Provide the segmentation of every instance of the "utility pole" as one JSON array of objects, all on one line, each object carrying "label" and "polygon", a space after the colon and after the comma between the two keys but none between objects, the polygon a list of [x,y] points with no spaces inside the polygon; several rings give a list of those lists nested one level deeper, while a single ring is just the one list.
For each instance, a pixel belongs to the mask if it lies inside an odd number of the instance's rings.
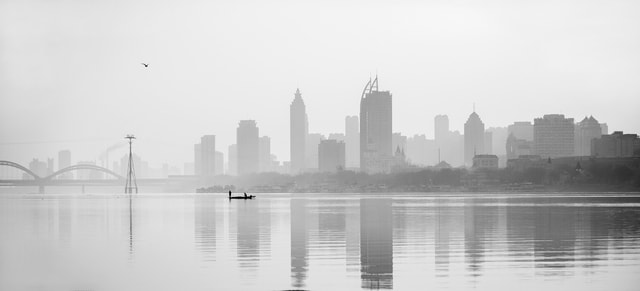
[{"label": "utility pole", "polygon": [[133,189],[135,189],[135,193],[138,193],[138,189],[135,175],[133,159],[132,152],[132,140],[136,138],[135,137],[134,135],[127,135],[124,139],[128,139],[129,145],[129,153],[128,170],[126,183],[125,188],[125,194],[131,194],[133,193]]}]

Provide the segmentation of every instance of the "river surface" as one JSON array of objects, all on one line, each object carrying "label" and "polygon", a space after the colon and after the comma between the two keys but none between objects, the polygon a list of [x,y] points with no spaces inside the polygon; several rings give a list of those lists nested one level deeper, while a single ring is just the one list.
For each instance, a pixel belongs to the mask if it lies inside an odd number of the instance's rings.
[{"label": "river surface", "polygon": [[640,196],[627,194],[589,195],[533,194],[529,195],[479,194],[261,194],[254,200],[228,200],[224,194],[139,194],[132,197],[121,195],[0,195],[0,290],[92,290],[282,290],[291,289],[324,290],[390,289],[403,290],[640,290]]}]

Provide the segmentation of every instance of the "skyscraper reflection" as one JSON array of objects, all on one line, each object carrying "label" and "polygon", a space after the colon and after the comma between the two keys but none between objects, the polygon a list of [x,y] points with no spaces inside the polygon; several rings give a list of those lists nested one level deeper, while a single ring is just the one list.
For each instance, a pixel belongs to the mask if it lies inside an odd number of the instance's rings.
[{"label": "skyscraper reflection", "polygon": [[194,232],[196,249],[203,252],[206,260],[208,261],[213,259],[215,255],[216,243],[216,210],[214,197],[205,195],[197,196],[194,200]]},{"label": "skyscraper reflection", "polygon": [[307,199],[291,199],[290,208],[291,222],[290,220],[291,233],[290,237],[291,243],[291,268],[292,286],[298,288],[304,287],[307,274],[308,266],[307,257],[308,259],[308,235],[306,223],[306,215]]},{"label": "skyscraper reflection", "polygon": [[259,204],[254,201],[233,201],[239,203],[232,203],[236,206],[237,222],[237,237],[236,244],[238,261],[241,268],[245,268],[251,270],[256,270],[258,265],[260,252],[259,247],[260,237]]},{"label": "skyscraper reflection", "polygon": [[373,289],[391,289],[393,286],[393,243],[392,199],[362,199],[360,202],[360,244],[361,280],[362,288]]}]

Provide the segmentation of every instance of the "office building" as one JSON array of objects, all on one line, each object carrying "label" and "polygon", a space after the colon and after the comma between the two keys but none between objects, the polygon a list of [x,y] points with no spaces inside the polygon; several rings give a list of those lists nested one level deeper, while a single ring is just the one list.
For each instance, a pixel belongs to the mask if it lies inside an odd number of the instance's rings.
[{"label": "office building", "polygon": [[268,172],[272,171],[272,164],[271,147],[270,149],[271,142],[270,137],[264,136],[259,138],[259,172]]},{"label": "office building", "polygon": [[216,152],[215,139],[215,135],[205,135],[201,137],[200,149],[201,151],[201,161],[200,163],[201,171],[200,175],[205,176],[215,176],[215,164],[216,166],[215,158]]},{"label": "office building", "polygon": [[579,156],[591,156],[591,140],[599,138],[602,134],[602,129],[599,122],[592,116],[586,117],[581,121],[575,124],[574,141],[574,155]]},{"label": "office building", "polygon": [[513,134],[516,139],[520,139],[528,141],[533,141],[533,124],[530,122],[527,121],[523,122],[515,122],[507,127],[507,136],[511,134]]},{"label": "office building", "polygon": [[303,171],[306,167],[305,162],[307,145],[306,147],[306,142],[308,131],[308,120],[306,112],[306,108],[299,89],[297,89],[295,93],[294,98],[290,106],[290,150],[291,172],[293,174],[297,174]]},{"label": "office building", "polygon": [[592,155],[596,157],[612,158],[640,156],[640,139],[637,134],[625,134],[621,131],[616,131],[609,135],[602,135],[600,138],[592,139]]},{"label": "office building", "polygon": [[318,147],[321,141],[325,140],[325,136],[321,134],[317,133],[311,133],[307,135],[306,146],[306,155],[305,164],[307,167],[304,171],[317,171],[319,167],[318,160]]},{"label": "office building", "polygon": [[231,175],[238,175],[238,163],[237,148],[237,144],[233,144],[228,146],[228,174]]},{"label": "office building", "polygon": [[222,152],[218,151],[217,151],[215,153],[215,169],[214,173],[217,175],[223,175],[224,173],[224,155]]},{"label": "office building", "polygon": [[564,115],[558,114],[550,114],[534,120],[534,153],[544,158],[568,157],[574,155],[574,134],[575,136],[574,122],[573,118],[565,118]]},{"label": "office building", "polygon": [[237,129],[237,145],[238,175],[242,175],[256,173],[259,171],[259,130],[255,121],[253,120],[241,120]]},{"label": "office building", "polygon": [[472,166],[473,161],[473,157],[478,154],[485,154],[485,128],[484,124],[477,113],[474,111],[469,117],[464,126],[464,154],[465,166],[469,167]]},{"label": "office building", "polygon": [[393,157],[392,140],[392,94],[388,91],[379,91],[378,86],[378,79],[376,75],[376,79],[368,82],[363,91],[360,104],[360,156],[361,170],[368,173],[390,172]]},{"label": "office building", "polygon": [[360,168],[360,141],[359,124],[359,120],[358,116],[347,116],[345,119],[345,134],[346,168]]}]

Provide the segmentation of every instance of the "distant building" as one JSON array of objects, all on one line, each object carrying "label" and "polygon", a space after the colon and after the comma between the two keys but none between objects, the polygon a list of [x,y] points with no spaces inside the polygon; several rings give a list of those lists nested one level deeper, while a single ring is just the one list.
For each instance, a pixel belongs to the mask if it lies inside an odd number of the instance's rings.
[{"label": "distant building", "polygon": [[607,123],[600,123],[601,131],[601,135],[605,135],[609,134],[608,131],[608,127]]},{"label": "distant building", "polygon": [[262,172],[270,172],[272,167],[271,162],[272,162],[271,155],[270,144],[271,146],[271,141],[270,137],[266,136],[262,136],[264,137],[260,137],[259,142],[259,171]]},{"label": "distant building", "polygon": [[[71,152],[68,150],[63,150],[58,152],[58,170],[60,170],[68,167],[71,166]],[[58,176],[57,179],[73,179],[73,173],[71,172],[67,172]]]},{"label": "distant building", "polygon": [[318,158],[319,160],[318,153],[318,147],[321,141],[325,140],[325,136],[321,134],[317,133],[311,133],[307,135],[306,146],[307,147],[306,152],[306,159],[305,164],[307,167],[306,171],[316,171],[319,169]]},{"label": "distant building", "polygon": [[339,141],[331,139],[321,141],[318,147],[318,156],[319,172],[335,172],[344,169],[345,165],[345,142]]},{"label": "distant building", "polygon": [[442,145],[446,141],[449,134],[449,119],[447,115],[437,115],[434,119],[434,138],[436,142],[438,145]]},{"label": "distant building", "polygon": [[291,164],[290,168],[292,174],[297,174],[303,171],[306,167],[305,163],[307,146],[306,147],[306,142],[308,131],[308,120],[306,112],[306,108],[299,89],[297,89],[295,93],[294,98],[290,106],[290,156]]},{"label": "distant building", "polygon": [[473,162],[473,157],[478,154],[485,154],[485,128],[484,124],[477,113],[474,111],[469,117],[464,126],[464,157],[466,166],[472,166]]},{"label": "distant building", "polygon": [[201,148],[201,161],[200,163],[201,171],[200,175],[205,176],[213,176],[216,174],[215,169],[216,162],[215,160],[216,150],[215,139],[215,135],[205,135],[201,137],[200,150]]},{"label": "distant building", "polygon": [[48,164],[36,158],[34,158],[29,164],[29,169],[37,175],[42,178],[46,177],[48,174]]},{"label": "distant building", "polygon": [[233,144],[228,147],[228,174],[231,175],[238,175],[238,163],[237,148],[237,144]]},{"label": "distant building", "polygon": [[430,139],[427,139],[425,135],[415,135],[407,139],[406,144],[406,149],[402,151],[406,158],[408,164],[419,166],[426,166],[433,165],[437,163],[438,153],[438,148],[435,141]]},{"label": "distant building", "polygon": [[550,158],[544,159],[538,155],[521,155],[516,158],[510,159],[507,162],[507,167],[511,170],[523,171],[529,168],[544,168],[549,166]]},{"label": "distant building", "polygon": [[194,144],[194,175],[198,175],[198,176],[202,174],[202,148],[200,143],[196,144]]},{"label": "distant building", "polygon": [[368,173],[390,172],[392,160],[392,94],[388,91],[378,91],[378,80],[377,76],[374,80],[367,83],[363,91],[360,102],[360,158],[361,170]]},{"label": "distant building", "polygon": [[360,168],[360,144],[359,121],[358,116],[347,116],[345,119],[345,136],[346,158],[346,168]]},{"label": "distant building", "polygon": [[484,154],[480,155],[475,155],[473,158],[472,168],[475,169],[498,169],[498,165],[499,161],[498,157],[495,155]]},{"label": "distant building", "polygon": [[568,157],[574,155],[574,134],[575,136],[574,122],[573,118],[565,118],[564,115],[558,114],[550,114],[543,117],[534,119],[534,153],[544,158]]},{"label": "distant building", "polygon": [[341,133],[330,133],[327,138],[327,139],[331,140],[332,138],[333,140],[345,142],[345,135]]},{"label": "distant building", "polygon": [[254,173],[257,173],[259,169],[259,130],[255,121],[253,120],[241,120],[237,129],[237,145],[238,175],[242,175]]},{"label": "distant building", "polygon": [[507,136],[511,134],[513,134],[516,139],[520,139],[528,141],[533,141],[533,137],[534,127],[532,123],[528,121],[524,121],[526,122],[515,122],[507,127]]},{"label": "distant building", "polygon": [[579,156],[591,156],[591,140],[599,138],[602,134],[602,129],[600,125],[596,119],[591,116],[590,117],[586,117],[581,121],[575,124],[574,141],[574,155]]},{"label": "distant building", "polygon": [[392,149],[396,150],[399,147],[403,152],[406,148],[407,146],[407,137],[398,132],[392,134]]},{"label": "distant building", "polygon": [[[490,149],[491,149],[490,153],[495,154],[499,156],[501,155],[505,155],[505,149],[506,141],[508,137],[508,129],[505,127],[491,127],[487,129],[486,128],[486,132],[490,132],[492,136],[491,146]],[[487,144],[485,144],[485,148],[487,148]]]},{"label": "distant building", "polygon": [[222,152],[218,151],[216,151],[215,154],[215,171],[214,171],[216,175],[220,175],[224,174],[224,155]]},{"label": "distant building", "polygon": [[625,134],[621,131],[616,131],[609,135],[603,135],[599,138],[592,140],[592,155],[596,157],[605,157],[609,158],[618,157],[627,157],[640,156],[640,139],[637,134]]},{"label": "distant building", "polygon": [[516,138],[512,132],[507,139],[506,144],[506,155],[507,159],[514,159],[520,156],[524,156],[533,155],[534,151],[533,150],[533,141],[528,141],[524,139],[520,139]]}]

